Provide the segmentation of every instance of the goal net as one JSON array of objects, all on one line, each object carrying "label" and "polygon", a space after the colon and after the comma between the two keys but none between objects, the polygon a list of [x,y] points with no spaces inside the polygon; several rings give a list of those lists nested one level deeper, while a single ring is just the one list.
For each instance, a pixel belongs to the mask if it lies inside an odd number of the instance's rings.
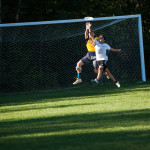
[{"label": "goal net", "polygon": [[[27,91],[51,89],[73,86],[74,78],[76,75],[76,63],[87,53],[86,42],[84,37],[86,20],[82,19],[74,19],[72,20],[46,21],[46,22],[17,23],[7,24],[1,24],[0,28],[0,90],[2,92],[10,92]],[[122,48],[122,53],[110,52],[107,54],[109,58],[107,65],[114,77],[122,83],[125,82],[145,80],[145,71],[143,49],[143,43],[140,20],[140,15],[134,15],[128,16],[94,18],[91,22],[96,35],[103,34],[106,36],[106,42],[113,48]],[[94,73],[92,64],[82,66],[82,76],[83,84],[90,84],[91,80],[97,76]],[[114,83],[102,75],[101,81],[103,84],[108,83]]]}]

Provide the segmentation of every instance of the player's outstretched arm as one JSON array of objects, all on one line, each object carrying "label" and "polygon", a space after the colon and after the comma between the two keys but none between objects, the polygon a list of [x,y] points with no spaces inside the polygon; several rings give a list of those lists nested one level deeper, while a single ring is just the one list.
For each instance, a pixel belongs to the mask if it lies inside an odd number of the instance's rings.
[{"label": "player's outstretched arm", "polygon": [[111,48],[110,50],[114,52],[121,52],[121,49],[117,49]]},{"label": "player's outstretched arm", "polygon": [[87,22],[86,25],[85,35],[85,39],[88,39],[89,31],[89,22]]},{"label": "player's outstretched arm", "polygon": [[91,32],[91,28],[92,24],[89,22],[88,24],[89,32]]},{"label": "player's outstretched arm", "polygon": [[90,38],[91,38],[93,42],[95,42],[94,33],[92,30],[90,33]]}]

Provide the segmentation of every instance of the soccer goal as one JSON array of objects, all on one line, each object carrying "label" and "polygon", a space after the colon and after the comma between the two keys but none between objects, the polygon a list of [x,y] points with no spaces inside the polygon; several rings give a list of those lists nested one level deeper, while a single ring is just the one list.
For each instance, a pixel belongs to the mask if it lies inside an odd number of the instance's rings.
[{"label": "soccer goal", "polygon": [[[47,21],[41,22],[16,23],[4,24],[0,24],[0,45],[1,49],[0,56],[0,92],[9,92],[26,91],[50,89],[66,87],[70,87],[74,81],[74,77],[76,76],[76,63],[87,53],[86,46],[86,42],[84,38],[86,19],[74,19],[70,20]],[[114,77],[122,83],[134,81],[146,81],[145,70],[143,44],[142,30],[141,15],[129,15],[125,16],[120,16],[106,17],[94,18],[91,22],[96,35],[103,34],[106,36],[106,42],[113,48],[122,48],[122,53],[112,52],[108,53],[109,61],[108,59],[107,65]],[[83,84],[87,84],[91,82],[91,79],[96,77],[96,74],[94,74],[92,64],[83,66],[82,70],[83,70],[82,74]],[[113,83],[106,78],[103,77],[103,83]]]}]

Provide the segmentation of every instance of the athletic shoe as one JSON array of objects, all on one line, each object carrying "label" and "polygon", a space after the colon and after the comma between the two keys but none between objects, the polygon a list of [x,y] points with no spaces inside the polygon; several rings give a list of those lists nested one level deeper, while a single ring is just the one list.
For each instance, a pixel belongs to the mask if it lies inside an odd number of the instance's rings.
[{"label": "athletic shoe", "polygon": [[99,81],[96,79],[90,81],[95,84],[99,84]]},{"label": "athletic shoe", "polygon": [[118,88],[120,88],[120,84],[118,80],[117,83],[115,83]]},{"label": "athletic shoe", "polygon": [[75,82],[74,81],[73,85],[78,85],[76,84],[82,83],[82,79],[78,78],[77,78]]}]

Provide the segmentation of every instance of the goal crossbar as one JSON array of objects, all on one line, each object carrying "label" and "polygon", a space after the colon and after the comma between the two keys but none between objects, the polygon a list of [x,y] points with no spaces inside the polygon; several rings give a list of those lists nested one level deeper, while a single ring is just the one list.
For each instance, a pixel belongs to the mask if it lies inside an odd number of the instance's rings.
[{"label": "goal crossbar", "polygon": [[[35,25],[39,25],[54,24],[68,23],[83,22],[87,22],[87,20],[81,19],[69,19],[67,20],[63,20],[49,21],[45,21],[33,22],[17,23],[16,23],[0,24],[0,27],[7,27],[22,26],[26,26],[31,25],[29,26]],[[138,15],[125,15],[121,16],[105,17],[99,17],[95,18],[89,22],[95,21],[106,20],[124,19],[135,18],[141,18],[141,14],[136,14]]]}]

